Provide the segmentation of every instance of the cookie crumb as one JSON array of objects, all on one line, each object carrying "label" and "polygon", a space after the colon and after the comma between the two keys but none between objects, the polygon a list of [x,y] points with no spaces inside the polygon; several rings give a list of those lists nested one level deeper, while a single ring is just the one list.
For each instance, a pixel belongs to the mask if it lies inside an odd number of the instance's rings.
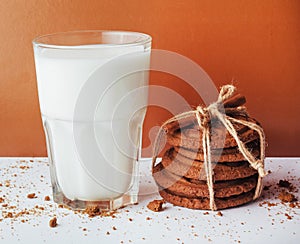
[{"label": "cookie crumb", "polygon": [[218,216],[222,217],[223,215],[221,211],[218,211],[217,214]]},{"label": "cookie crumb", "polygon": [[134,220],[131,218],[129,218],[129,221],[132,222]]},{"label": "cookie crumb", "polygon": [[13,216],[12,212],[8,212],[5,217],[6,218],[13,218]]},{"label": "cookie crumb", "polygon": [[209,215],[209,212],[204,212],[203,215]]},{"label": "cookie crumb", "polygon": [[285,180],[280,180],[278,184],[279,187],[289,188],[291,185],[291,183],[289,181]]},{"label": "cookie crumb", "polygon": [[292,202],[292,203],[289,204],[289,207],[294,208],[296,207],[296,204]]},{"label": "cookie crumb", "polygon": [[268,202],[267,203],[268,207],[277,206],[277,204],[276,203]]},{"label": "cookie crumb", "polygon": [[4,198],[0,197],[0,203],[3,203],[4,202]]},{"label": "cookie crumb", "polygon": [[163,210],[163,204],[166,202],[163,200],[154,200],[150,202],[149,202],[147,206],[147,208],[155,212],[159,212]]},{"label": "cookie crumb", "polygon": [[107,230],[106,235],[110,235],[110,232],[108,231]]},{"label": "cookie crumb", "polygon": [[45,196],[44,201],[50,201],[50,197],[49,196]]},{"label": "cookie crumb", "polygon": [[29,193],[27,196],[27,198],[31,199],[36,198],[37,198],[36,194],[34,193]]},{"label": "cookie crumb", "polygon": [[297,201],[296,197],[292,194],[286,191],[283,191],[279,193],[278,198],[283,202],[292,202]]},{"label": "cookie crumb", "polygon": [[116,218],[115,214],[118,212],[114,211],[111,211],[101,210],[99,206],[95,204],[93,205],[87,206],[85,210],[79,212],[81,213],[88,214],[88,216],[92,218],[96,216],[105,217],[109,217]]},{"label": "cookie crumb", "polygon": [[112,228],[113,230],[117,230],[117,229],[114,225]]},{"label": "cookie crumb", "polygon": [[10,187],[10,182],[11,181],[7,180],[5,182],[5,187]]},{"label": "cookie crumb", "polygon": [[52,229],[53,228],[57,226],[57,219],[58,218],[54,217],[49,221],[49,225]]},{"label": "cookie crumb", "polygon": [[290,220],[293,219],[291,218],[293,217],[288,214],[286,212],[285,215],[289,221]]},{"label": "cookie crumb", "polygon": [[96,205],[90,205],[92,206],[87,206],[85,210],[84,209],[84,213],[88,214],[89,217],[94,217],[100,215],[101,215],[101,211],[99,207]]}]

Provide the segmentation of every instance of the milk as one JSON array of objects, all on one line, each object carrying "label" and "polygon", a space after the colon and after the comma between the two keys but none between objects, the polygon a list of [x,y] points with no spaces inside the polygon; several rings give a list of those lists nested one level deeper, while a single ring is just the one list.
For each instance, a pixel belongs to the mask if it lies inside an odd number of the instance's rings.
[{"label": "milk", "polygon": [[[35,46],[35,57],[40,107],[47,139],[48,154],[53,165],[51,166],[52,184],[60,190],[67,199],[72,200],[97,201],[116,199],[131,189],[141,135],[141,129],[146,110],[147,100],[147,89],[142,87],[148,84],[148,72],[139,72],[123,76],[130,71],[145,70],[149,67],[149,60],[150,50],[145,50],[143,45],[128,46],[90,45],[88,46],[75,46],[70,49],[43,48]],[[91,106],[91,98],[97,101],[97,106]]]}]

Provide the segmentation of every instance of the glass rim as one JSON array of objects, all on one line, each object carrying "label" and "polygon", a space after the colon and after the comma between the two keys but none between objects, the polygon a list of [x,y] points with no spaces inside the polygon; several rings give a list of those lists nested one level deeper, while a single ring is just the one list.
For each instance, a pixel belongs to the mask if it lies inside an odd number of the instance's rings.
[{"label": "glass rim", "polygon": [[[42,35],[38,36],[32,40],[32,45],[45,48],[60,49],[94,49],[102,47],[118,47],[145,45],[151,42],[152,40],[151,36],[145,33],[139,32],[130,31],[116,30],[77,30],[73,31],[57,32],[54,33]],[[67,35],[72,34],[85,34],[87,33],[102,33],[125,34],[129,34],[138,36],[140,37],[136,40],[132,42],[122,43],[102,43],[75,45],[70,45],[50,44],[42,41],[44,38]]]}]

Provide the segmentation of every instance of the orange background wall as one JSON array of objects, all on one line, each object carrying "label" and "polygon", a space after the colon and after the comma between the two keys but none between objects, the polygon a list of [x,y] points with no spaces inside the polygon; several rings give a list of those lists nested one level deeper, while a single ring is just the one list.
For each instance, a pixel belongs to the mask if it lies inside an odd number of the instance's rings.
[{"label": "orange background wall", "polygon": [[[118,1],[104,0],[0,0],[0,156],[46,156],[45,142],[40,117],[31,40],[38,35],[70,30],[93,29],[117,29],[141,31],[150,34],[153,38],[153,48],[165,49],[177,52],[191,58],[204,68],[218,86],[234,79],[241,93],[246,94],[248,110],[264,125],[268,141],[267,156],[300,156],[300,1],[296,0],[221,0],[217,1],[203,0],[153,0],[149,1],[135,0],[122,0]],[[152,84],[166,85],[179,92],[192,104],[197,104],[199,100],[188,86],[173,77],[155,73],[152,77]],[[144,142],[145,147],[149,146],[148,129],[159,124],[170,115],[156,108],[150,108],[145,121]]]}]

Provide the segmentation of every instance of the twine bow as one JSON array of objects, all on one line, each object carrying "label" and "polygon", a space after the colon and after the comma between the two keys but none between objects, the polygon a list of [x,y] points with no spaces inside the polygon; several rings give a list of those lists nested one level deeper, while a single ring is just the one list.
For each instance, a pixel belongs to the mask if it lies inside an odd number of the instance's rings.
[{"label": "twine bow", "polygon": [[[233,85],[224,85],[221,89],[217,101],[211,104],[207,107],[198,106],[195,110],[185,112],[175,116],[168,120],[161,126],[155,141],[152,165],[154,167],[158,153],[160,141],[163,134],[163,128],[170,123],[184,119],[195,115],[198,124],[202,132],[202,141],[204,160],[204,164],[210,200],[210,209],[215,210],[217,209],[214,198],[213,179],[213,170],[211,158],[210,135],[209,120],[213,117],[218,119],[224,126],[236,142],[240,152],[249,163],[251,167],[258,171],[258,180],[253,199],[259,198],[262,190],[262,179],[266,174],[264,169],[265,147],[265,138],[263,130],[260,126],[255,123],[231,117],[226,114],[224,109],[223,102],[233,96],[236,89]],[[260,156],[257,160],[240,139],[233,125],[233,123],[241,124],[257,132],[260,140]]]}]

